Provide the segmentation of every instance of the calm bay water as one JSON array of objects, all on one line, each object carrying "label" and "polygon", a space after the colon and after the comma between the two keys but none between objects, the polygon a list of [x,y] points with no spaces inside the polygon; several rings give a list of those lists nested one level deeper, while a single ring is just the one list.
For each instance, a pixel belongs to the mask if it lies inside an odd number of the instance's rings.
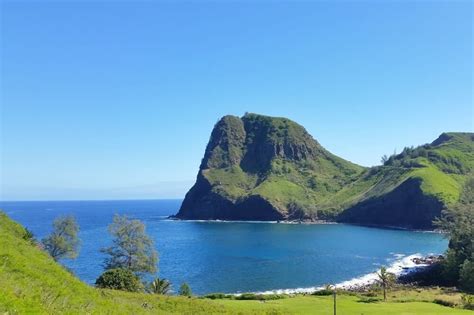
[{"label": "calm bay water", "polygon": [[63,262],[81,279],[92,284],[103,270],[102,264],[104,257],[99,250],[111,243],[106,228],[116,213],[139,219],[146,223],[147,231],[154,239],[159,255],[159,276],[169,279],[176,290],[182,282],[187,281],[195,293],[224,292],[228,293],[312,287],[349,280],[377,270],[382,265],[390,265],[403,255],[443,253],[447,247],[447,242],[440,234],[432,233],[371,228],[339,224],[320,225],[226,222],[189,222],[166,220],[167,216],[176,213],[182,200],[140,200],[136,201],[56,201],[34,202],[0,202],[0,207],[12,218],[30,229],[40,239],[51,231],[51,223],[57,215],[70,214],[75,216],[80,226],[81,250],[77,260]]}]

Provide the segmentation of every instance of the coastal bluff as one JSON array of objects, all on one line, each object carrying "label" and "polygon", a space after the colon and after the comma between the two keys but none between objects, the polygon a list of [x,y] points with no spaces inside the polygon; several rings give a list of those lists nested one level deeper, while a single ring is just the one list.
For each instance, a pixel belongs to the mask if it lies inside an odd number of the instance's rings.
[{"label": "coastal bluff", "polygon": [[369,168],[352,163],[329,152],[300,125],[286,118],[265,116],[256,114],[247,114],[242,117],[224,116],[214,126],[200,166],[195,184],[187,193],[178,213],[174,217],[178,219],[215,220],[303,221],[310,222],[325,220],[370,225],[423,229],[431,228],[433,219],[439,215],[445,206],[456,203],[465,181],[473,176],[474,164],[474,133],[445,133],[433,142],[416,148],[405,148],[402,153],[392,155],[384,161],[383,165]]}]

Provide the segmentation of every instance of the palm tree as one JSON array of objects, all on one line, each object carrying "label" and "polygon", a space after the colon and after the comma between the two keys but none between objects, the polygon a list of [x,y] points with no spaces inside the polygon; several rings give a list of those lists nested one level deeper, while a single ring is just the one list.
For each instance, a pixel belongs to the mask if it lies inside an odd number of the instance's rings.
[{"label": "palm tree", "polygon": [[324,289],[325,291],[329,291],[328,292],[333,290],[334,289],[336,288],[331,284],[325,284]]},{"label": "palm tree", "polygon": [[386,291],[395,281],[395,276],[394,274],[387,271],[386,267],[382,266],[379,273],[377,273],[379,283],[382,285],[383,291],[384,301],[386,301]]},{"label": "palm tree", "polygon": [[171,289],[171,284],[168,280],[164,279],[155,278],[150,284],[149,289],[151,293],[157,294],[161,294],[163,295],[168,294]]}]

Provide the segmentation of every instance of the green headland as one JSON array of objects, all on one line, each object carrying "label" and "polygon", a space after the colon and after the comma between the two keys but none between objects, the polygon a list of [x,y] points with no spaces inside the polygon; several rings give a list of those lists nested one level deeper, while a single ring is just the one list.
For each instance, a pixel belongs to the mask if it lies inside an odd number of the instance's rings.
[{"label": "green headland", "polygon": [[444,133],[431,143],[414,148],[405,148],[401,153],[383,158],[383,165],[369,168],[354,164],[331,153],[323,147],[300,125],[288,119],[247,113],[244,117],[226,116],[219,120],[213,130],[200,167],[195,185],[190,189],[176,217],[180,219],[302,221],[326,220],[371,225],[424,229],[430,229],[434,218],[440,215],[442,209],[457,203],[466,181],[473,176],[474,164],[474,133]]}]

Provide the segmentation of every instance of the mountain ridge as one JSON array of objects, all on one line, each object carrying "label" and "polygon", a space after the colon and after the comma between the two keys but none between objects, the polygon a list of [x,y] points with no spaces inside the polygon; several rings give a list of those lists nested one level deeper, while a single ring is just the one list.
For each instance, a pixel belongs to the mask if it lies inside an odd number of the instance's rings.
[{"label": "mountain ridge", "polygon": [[431,143],[415,148],[406,148],[399,154],[388,157],[383,165],[369,168],[360,166],[336,156],[323,147],[300,125],[286,118],[247,114],[242,117],[226,115],[218,121],[213,130],[198,172],[196,183],[188,192],[176,217],[180,219],[235,220],[287,220],[304,221],[329,220],[361,224],[396,226],[414,228],[432,228],[431,221],[448,205],[456,202],[466,178],[471,177],[474,166],[474,133],[444,133]]}]

